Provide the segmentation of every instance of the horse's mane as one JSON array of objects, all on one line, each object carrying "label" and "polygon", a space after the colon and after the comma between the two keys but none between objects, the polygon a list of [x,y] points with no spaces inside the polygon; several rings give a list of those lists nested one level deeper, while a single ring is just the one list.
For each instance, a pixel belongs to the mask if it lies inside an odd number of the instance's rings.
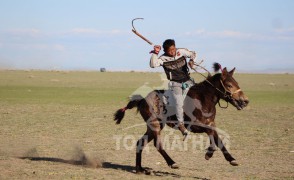
[{"label": "horse's mane", "polygon": [[[216,74],[212,75],[214,76],[208,76],[206,80],[210,81],[211,82],[219,81],[221,78],[222,73],[218,73]],[[207,83],[205,80],[200,83],[202,83],[206,82]]]},{"label": "horse's mane", "polygon": [[220,73],[216,73],[218,74],[214,74],[213,76],[208,76],[206,79],[199,83],[197,83],[193,86],[190,88],[196,90],[198,92],[205,92],[209,91],[209,88],[210,90],[212,86],[206,81],[208,81],[213,84],[221,79],[221,75],[223,74]]}]

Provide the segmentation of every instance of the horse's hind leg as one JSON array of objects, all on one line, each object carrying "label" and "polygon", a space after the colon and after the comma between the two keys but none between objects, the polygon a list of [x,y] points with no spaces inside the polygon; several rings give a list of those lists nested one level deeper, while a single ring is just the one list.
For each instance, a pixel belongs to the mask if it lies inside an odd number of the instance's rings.
[{"label": "horse's hind leg", "polygon": [[136,156],[136,173],[141,173],[150,174],[150,171],[143,168],[142,167],[141,163],[142,157],[142,153],[143,149],[148,143],[154,139],[154,137],[153,133],[149,130],[150,131],[146,130],[148,131],[137,141]]},{"label": "horse's hind leg", "polygon": [[174,169],[178,169],[179,168],[177,164],[173,161],[163,148],[162,143],[160,136],[160,129],[159,131],[155,131],[153,132],[154,134],[154,145],[162,156],[163,156],[168,165],[169,166]]},{"label": "horse's hind leg", "polygon": [[205,159],[208,160],[213,156],[214,152],[215,150],[216,152],[216,146],[213,133],[209,134],[208,134],[210,141],[210,146],[209,146],[205,155]]}]

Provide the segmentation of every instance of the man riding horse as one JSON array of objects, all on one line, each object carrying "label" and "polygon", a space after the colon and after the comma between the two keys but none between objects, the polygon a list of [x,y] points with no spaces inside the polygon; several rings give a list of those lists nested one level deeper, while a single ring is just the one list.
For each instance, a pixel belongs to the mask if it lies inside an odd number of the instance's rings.
[{"label": "man riding horse", "polygon": [[190,77],[189,68],[188,69],[186,58],[190,58],[189,65],[191,69],[195,65],[194,60],[196,57],[196,53],[187,49],[181,48],[176,48],[175,41],[172,39],[166,39],[163,45],[164,54],[158,57],[158,55],[161,49],[161,46],[157,45],[154,46],[154,50],[150,52],[152,53],[150,61],[150,67],[153,68],[163,66],[168,80],[170,80],[169,85],[169,89],[172,93],[172,97],[175,103],[175,112],[178,122],[178,127],[183,135],[185,140],[188,134],[188,130],[184,127],[184,113],[183,108],[184,98],[183,96],[186,89],[194,85],[194,80]]},{"label": "man riding horse", "polygon": [[[214,63],[214,71],[217,72],[221,69],[221,73],[217,73],[212,76],[210,72],[204,81],[195,84],[190,77],[189,72],[188,65],[194,69],[194,60],[196,56],[195,52],[184,49],[176,49],[174,40],[167,39],[163,44],[164,54],[158,57],[161,46],[154,46],[150,62],[151,68],[163,66],[169,81],[169,91],[161,90],[153,90],[145,97],[134,95],[125,107],[117,110],[114,115],[115,124],[120,124],[124,117],[126,111],[130,109],[136,108],[146,123],[146,133],[137,141],[136,148],[136,172],[141,173],[150,174],[149,170],[142,167],[142,153],[144,148],[149,142],[153,141],[155,147],[165,160],[168,166],[175,169],[179,167],[177,163],[170,157],[164,149],[161,137],[161,131],[166,125],[173,128],[177,126],[184,135],[184,141],[188,131],[194,133],[206,133],[210,139],[210,144],[205,155],[205,159],[208,160],[212,157],[217,147],[221,150],[226,160],[233,166],[237,166],[238,163],[225,146],[217,131],[215,122],[216,112],[216,106],[221,99],[232,105],[240,110],[246,107],[249,102],[248,98],[240,88],[237,81],[233,78],[235,67],[229,72],[226,67],[222,69],[218,63]],[[165,94],[170,91],[172,92],[176,107],[176,111],[170,111],[167,102],[164,101]],[[191,59],[187,65],[186,58]]]}]

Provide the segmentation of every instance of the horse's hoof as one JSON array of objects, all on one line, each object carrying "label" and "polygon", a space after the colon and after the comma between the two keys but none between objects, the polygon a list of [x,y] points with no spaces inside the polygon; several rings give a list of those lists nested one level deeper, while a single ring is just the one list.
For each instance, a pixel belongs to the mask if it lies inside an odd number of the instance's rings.
[{"label": "horse's hoof", "polygon": [[145,175],[150,175],[151,173],[151,171],[147,169],[144,170]]},{"label": "horse's hoof", "polygon": [[142,168],[138,170],[136,170],[137,175],[138,174],[142,174],[149,175],[151,174],[151,171],[148,169],[144,169]]},{"label": "horse's hoof", "polygon": [[238,166],[239,165],[236,160],[234,160],[229,163],[233,166]]},{"label": "horse's hoof", "polygon": [[206,154],[205,155],[205,159],[208,160],[211,158],[211,157]]},{"label": "horse's hoof", "polygon": [[173,169],[179,169],[179,166],[175,163],[169,166]]},{"label": "horse's hoof", "polygon": [[215,150],[213,149],[208,149],[208,150],[205,155],[205,159],[208,160],[213,156]]}]

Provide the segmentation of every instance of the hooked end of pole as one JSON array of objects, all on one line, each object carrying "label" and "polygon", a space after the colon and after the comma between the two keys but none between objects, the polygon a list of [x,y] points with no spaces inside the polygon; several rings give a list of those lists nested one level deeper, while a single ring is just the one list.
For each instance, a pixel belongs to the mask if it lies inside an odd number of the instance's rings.
[{"label": "hooked end of pole", "polygon": [[136,18],[132,20],[133,33],[135,30],[136,32],[136,30],[133,23],[134,23],[134,21],[139,19],[143,20],[145,18]]}]

